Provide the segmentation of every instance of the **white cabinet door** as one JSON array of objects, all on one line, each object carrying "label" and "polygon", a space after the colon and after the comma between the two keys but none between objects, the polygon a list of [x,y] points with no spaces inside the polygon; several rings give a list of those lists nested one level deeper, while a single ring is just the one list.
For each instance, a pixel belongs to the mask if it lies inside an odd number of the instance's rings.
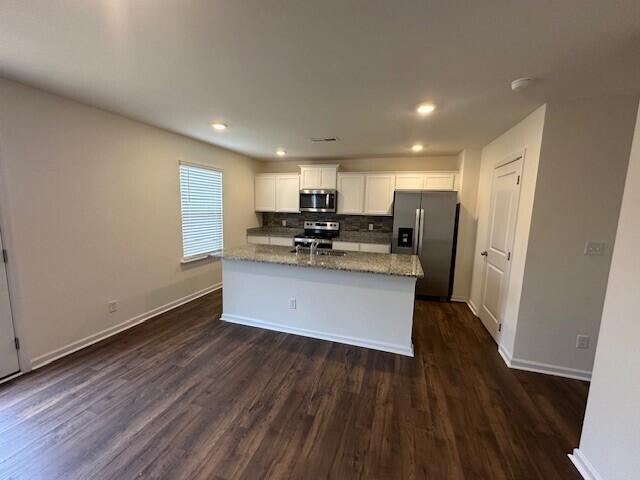
[{"label": "white cabinet door", "polygon": [[355,242],[334,241],[332,247],[334,250],[349,251],[359,251],[360,249],[360,244]]},{"label": "white cabinet door", "polygon": [[375,244],[361,243],[360,246],[360,252],[381,253],[390,253],[391,249],[390,244]]},{"label": "white cabinet door", "polygon": [[365,206],[364,213],[372,215],[392,215],[393,200],[395,185],[395,174],[367,174],[365,177]]},{"label": "white cabinet door", "polygon": [[336,189],[336,181],[337,165],[324,165],[320,166],[300,166],[300,189]]},{"label": "white cabinet door", "polygon": [[433,190],[454,190],[455,178],[455,174],[451,173],[445,173],[441,174],[433,173],[429,173],[425,175],[425,184],[423,188]]},{"label": "white cabinet door", "polygon": [[323,167],[319,168],[320,172],[320,184],[319,188],[324,189],[336,189],[336,184],[337,168],[332,166],[333,167]]},{"label": "white cabinet door", "polygon": [[338,174],[337,181],[337,206],[338,213],[347,214],[363,214],[364,210],[364,194],[365,176],[361,174]]},{"label": "white cabinet door", "polygon": [[319,186],[321,182],[321,172],[319,168],[311,167],[301,167],[300,180],[300,189],[315,189],[320,188]]},{"label": "white cabinet door", "polygon": [[272,237],[274,236],[270,237],[270,245],[287,246],[293,247],[293,238],[287,237]]},{"label": "white cabinet door", "polygon": [[262,212],[276,211],[276,176],[272,175],[256,175],[254,184],[255,206],[255,210]]},{"label": "white cabinet door", "polygon": [[247,236],[247,242],[250,244],[256,244],[269,245],[270,243],[270,237],[266,236],[262,236],[250,235],[251,236]]},{"label": "white cabinet door", "polygon": [[276,212],[299,212],[299,176],[296,174],[284,174],[276,176]]},{"label": "white cabinet door", "polygon": [[421,190],[425,188],[425,175],[421,173],[398,173],[396,175],[396,179],[395,190]]}]

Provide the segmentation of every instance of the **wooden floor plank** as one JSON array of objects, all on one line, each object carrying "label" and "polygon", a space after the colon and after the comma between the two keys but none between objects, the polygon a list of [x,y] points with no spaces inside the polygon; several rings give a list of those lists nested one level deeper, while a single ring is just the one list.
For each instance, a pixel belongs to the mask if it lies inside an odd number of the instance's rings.
[{"label": "wooden floor plank", "polygon": [[0,385],[0,479],[113,479],[136,478],[181,479],[325,478],[348,479],[580,479],[565,454],[577,445],[588,392],[588,383],[507,369],[490,337],[464,304],[417,301],[414,320],[414,358],[219,322],[222,304],[220,292],[215,292],[24,376]]}]

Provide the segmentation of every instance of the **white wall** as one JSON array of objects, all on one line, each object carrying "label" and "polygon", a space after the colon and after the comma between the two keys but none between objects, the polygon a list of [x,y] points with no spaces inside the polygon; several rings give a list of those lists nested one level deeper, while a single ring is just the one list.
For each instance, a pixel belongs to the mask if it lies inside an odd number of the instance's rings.
[{"label": "white wall", "polygon": [[[225,245],[243,244],[246,228],[259,224],[253,209],[253,178],[258,162],[236,154],[94,108],[12,82],[0,79],[0,203],[4,240],[10,256],[9,268],[14,314],[23,345],[22,360],[42,362],[59,349],[139,315],[221,282],[221,263],[209,260],[181,266],[181,242],[178,173],[178,160],[182,160],[216,166],[224,169]],[[119,310],[113,314],[106,312],[109,300],[119,301]]]},{"label": "white wall", "polygon": [[[576,370],[588,377],[592,369],[617,223],[627,169],[637,109],[637,97],[624,96],[550,102],[547,106],[531,225],[513,356],[521,361],[544,363],[570,371]],[[590,240],[606,243],[605,256],[584,256],[585,243]],[[591,336],[591,349],[576,349],[576,337],[579,333]]]},{"label": "white wall", "polygon": [[637,209],[640,204],[640,115],[638,115],[619,221],[601,324],[600,334],[579,451],[575,452],[580,465],[590,464],[591,473],[608,480],[634,480],[640,477],[640,349],[637,344],[640,337],[640,297],[638,293],[640,281],[640,216]]},{"label": "white wall", "polygon": [[502,330],[501,343],[511,353],[514,344],[516,327],[529,235],[529,230],[533,206],[546,108],[544,105],[482,149],[477,206],[477,230],[470,300],[476,311],[480,305],[482,289],[482,274],[485,263],[479,253],[487,248],[488,220],[493,173],[495,164],[514,154],[525,151],[517,222],[505,314]]}]

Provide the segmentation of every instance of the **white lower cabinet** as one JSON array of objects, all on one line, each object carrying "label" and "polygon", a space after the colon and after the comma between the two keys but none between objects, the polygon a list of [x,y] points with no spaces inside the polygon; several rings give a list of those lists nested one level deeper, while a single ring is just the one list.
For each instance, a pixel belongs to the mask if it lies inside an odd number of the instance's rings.
[{"label": "white lower cabinet", "polygon": [[270,245],[285,246],[289,246],[293,247],[294,242],[293,238],[287,237],[270,237]]},{"label": "white lower cabinet", "polygon": [[293,238],[287,237],[273,237],[261,235],[247,235],[247,243],[252,244],[270,245],[283,246],[293,246]]},{"label": "white lower cabinet", "polygon": [[361,243],[360,246],[360,252],[379,253],[390,253],[391,247],[389,244],[375,244]]},{"label": "white lower cabinet", "polygon": [[353,242],[333,241],[333,250],[352,251],[356,251],[372,253],[390,253],[391,248],[390,244],[379,244],[361,243]]},{"label": "white lower cabinet", "polygon": [[359,251],[360,249],[360,244],[358,243],[353,242],[333,241],[333,246],[331,247],[335,250],[348,251]]},{"label": "white lower cabinet", "polygon": [[266,236],[262,236],[251,235],[247,236],[247,242],[251,244],[258,244],[269,245],[270,243],[270,237]]}]

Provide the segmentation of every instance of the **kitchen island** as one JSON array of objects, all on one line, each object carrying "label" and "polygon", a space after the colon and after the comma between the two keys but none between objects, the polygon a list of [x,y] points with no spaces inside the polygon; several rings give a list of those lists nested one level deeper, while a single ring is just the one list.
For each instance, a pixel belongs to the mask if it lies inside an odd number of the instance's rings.
[{"label": "kitchen island", "polygon": [[411,255],[329,251],[324,254],[311,256],[308,252],[295,254],[290,247],[263,245],[248,245],[226,250],[220,254],[223,264],[223,312],[221,319],[225,321],[412,356],[413,350],[411,338],[416,280],[424,275],[418,257]]}]

